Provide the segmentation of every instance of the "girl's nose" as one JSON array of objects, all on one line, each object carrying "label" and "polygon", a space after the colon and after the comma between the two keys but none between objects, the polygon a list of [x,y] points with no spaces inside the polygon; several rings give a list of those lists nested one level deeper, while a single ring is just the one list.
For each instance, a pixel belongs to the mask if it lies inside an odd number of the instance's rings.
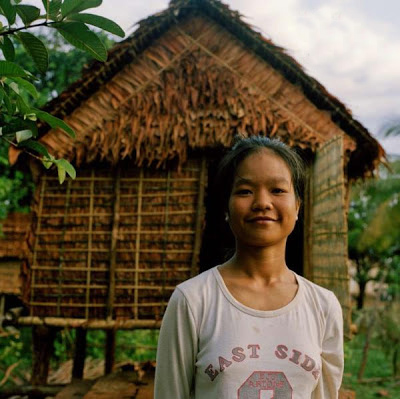
[{"label": "girl's nose", "polygon": [[273,208],[271,196],[266,192],[258,192],[254,197],[253,205],[252,206],[252,210],[259,210],[272,209],[272,206]]}]

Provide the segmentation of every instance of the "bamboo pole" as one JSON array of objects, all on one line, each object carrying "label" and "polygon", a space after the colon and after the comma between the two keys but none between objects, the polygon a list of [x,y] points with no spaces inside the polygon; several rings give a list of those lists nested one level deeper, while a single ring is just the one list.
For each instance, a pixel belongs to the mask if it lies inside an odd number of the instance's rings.
[{"label": "bamboo pole", "polygon": [[[152,235],[161,235],[160,231],[156,230],[119,230],[119,236],[126,234],[136,234],[136,233]],[[89,234],[96,235],[107,235],[111,234],[111,231],[69,231],[67,235],[85,235]],[[170,230],[165,232],[165,234],[180,235],[191,235],[196,234],[194,230]],[[49,232],[43,232],[43,231],[36,235],[43,235],[48,236],[49,234],[54,235],[61,235],[62,232],[53,231]]]},{"label": "bamboo pole", "polygon": [[[65,202],[63,219],[62,226],[62,232],[61,239],[62,243],[60,247],[59,256],[58,282],[58,291],[59,299],[58,297],[57,315],[60,316],[61,310],[60,304],[61,300],[62,289],[61,289],[63,281],[63,262],[65,250],[65,246],[64,241],[65,237],[66,227],[65,227],[68,216],[70,201],[71,185],[71,181],[69,178],[67,184],[66,198]],[[41,249],[37,248],[37,252]]]},{"label": "bamboo pole", "polygon": [[[116,265],[117,245],[119,225],[120,215],[120,182],[121,178],[120,173],[120,167],[118,167],[116,173],[116,177],[114,191],[114,201],[113,218],[111,240],[110,256],[109,277],[108,295],[107,302],[107,311],[106,316],[107,320],[111,320],[113,316],[113,306],[115,294],[115,285],[116,281],[115,279]],[[114,359],[114,355],[109,354],[110,358]],[[114,347],[115,350],[115,344]]]},{"label": "bamboo pole", "polygon": [[[135,248],[135,286],[139,287],[139,272],[138,274],[140,255],[140,238],[141,236],[139,232],[141,228],[142,216],[142,203],[143,181],[143,167],[140,170],[140,178],[138,184],[138,197],[137,212],[138,216],[137,223],[137,228]],[[134,294],[134,303],[138,305],[139,292],[136,287]],[[138,307],[134,307],[134,315],[135,319],[138,319]]]},{"label": "bamboo pole", "polygon": [[[39,208],[37,215],[37,223],[36,230],[35,234],[36,234],[34,245],[33,252],[32,264],[35,265],[37,261],[37,254],[36,250],[38,246],[39,239],[38,236],[40,232],[42,215],[46,181],[46,176],[42,176],[40,191]],[[31,304],[34,300],[34,296],[35,292],[31,287],[30,292],[30,300]],[[32,271],[31,280],[31,284],[35,284],[36,277],[36,273]],[[33,306],[30,306],[30,315],[33,316]]]},{"label": "bamboo pole", "polygon": [[[164,211],[155,211],[151,212],[143,212],[139,215],[138,213],[130,212],[121,212],[119,216],[160,216],[164,215]],[[71,213],[67,216],[72,217],[91,217],[90,213]],[[52,218],[56,217],[62,217],[65,215],[62,213],[48,213],[41,216],[46,217]],[[192,214],[192,211],[182,210],[177,211],[172,211],[169,213],[176,215]],[[100,217],[109,217],[114,215],[110,212],[105,212],[103,213],[94,213],[93,216]]]},{"label": "bamboo pole", "polygon": [[[91,274],[92,252],[92,236],[93,224],[94,202],[94,175],[95,177],[94,170],[92,167],[91,174],[92,179],[90,183],[90,196],[89,211],[91,215],[89,218],[88,244],[87,259],[87,272],[86,277],[87,281],[87,285],[90,286],[91,282]],[[90,291],[88,288],[86,291],[86,304],[88,304],[90,300]],[[89,306],[85,306],[85,317],[89,319]]]},{"label": "bamboo pole", "polygon": [[108,320],[88,319],[61,318],[53,317],[46,317],[42,318],[34,316],[29,317],[21,317],[16,320],[16,325],[23,326],[49,326],[65,328],[74,328],[97,329],[107,330],[108,329],[133,329],[137,328],[156,329],[160,328],[161,324],[161,320],[157,321],[153,320],[136,320],[132,319],[124,320],[114,320],[106,321]]},{"label": "bamboo pole", "polygon": [[198,194],[197,207],[195,227],[195,236],[193,252],[191,266],[191,277],[195,276],[198,272],[197,268],[199,255],[201,246],[202,232],[203,231],[202,226],[204,219],[204,202],[206,186],[207,174],[207,166],[206,159],[203,155],[201,162],[200,176],[198,185],[199,189]]},{"label": "bamboo pole", "polygon": [[[170,178],[171,178],[170,174],[170,170],[168,170],[167,174],[167,178],[166,201],[165,211],[164,226],[163,245],[162,260],[162,274],[161,297],[165,298],[166,294],[165,285],[166,287],[166,268],[167,264],[166,257],[166,248],[168,240],[168,237],[167,233],[169,225],[169,210]],[[161,309],[163,314],[166,309]]]}]

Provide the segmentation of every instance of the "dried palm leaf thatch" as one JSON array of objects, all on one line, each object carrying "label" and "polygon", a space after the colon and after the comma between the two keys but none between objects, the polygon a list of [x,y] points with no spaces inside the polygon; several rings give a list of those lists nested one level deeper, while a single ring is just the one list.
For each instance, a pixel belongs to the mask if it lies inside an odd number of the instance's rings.
[{"label": "dried palm leaf thatch", "polygon": [[[330,119],[328,114],[317,109],[304,95],[299,88],[292,85],[278,72],[248,50],[221,27],[199,17],[179,26],[174,27],[132,63],[65,119],[77,132],[78,138],[75,144],[65,136],[60,141],[60,132],[49,133],[42,139],[56,155],[75,159],[78,165],[100,159],[116,164],[119,160],[132,157],[137,165],[151,164],[155,161],[160,165],[172,159],[184,162],[190,149],[202,149],[230,145],[234,134],[239,132],[246,135],[261,134],[281,136],[288,144],[315,150],[319,144],[336,135],[345,133]],[[345,149],[352,152],[355,148],[355,142],[345,135]]]},{"label": "dried palm leaf thatch", "polygon": [[[353,119],[350,111],[318,82],[304,72],[303,68],[280,47],[262,36],[241,19],[240,14],[217,0],[177,0],[170,3],[168,9],[137,23],[139,27],[128,39],[116,45],[110,52],[108,63],[93,62],[84,72],[83,77],[45,107],[48,111],[62,117],[67,116],[70,123],[85,133],[81,133],[75,149],[68,139],[62,139],[58,146],[54,137],[47,137],[46,142],[52,144],[56,152],[76,159],[78,164],[99,156],[103,159],[114,159],[118,153],[124,158],[129,155],[135,158],[135,149],[141,150],[140,145],[132,146],[133,142],[118,141],[118,147],[88,154],[93,148],[85,137],[93,134],[99,136],[124,129],[123,122],[116,120],[121,102],[128,102],[149,84],[164,81],[164,77],[156,77],[168,69],[176,69],[180,64],[178,60],[194,50],[201,49],[243,80],[250,92],[255,88],[260,91],[284,113],[283,118],[291,121],[304,136],[303,145],[317,146],[338,133],[345,134],[345,147],[347,151],[349,177],[354,178],[370,174],[385,156],[385,152],[379,144],[359,122]],[[262,119],[253,123],[253,131],[260,127],[265,134],[276,134],[283,121],[268,124]],[[229,109],[221,109],[221,113],[225,115],[225,132],[235,129],[235,120],[229,117]],[[142,136],[151,134],[146,129],[152,122],[136,121],[143,130]],[[204,105],[196,101],[197,93],[193,92],[190,98],[196,108]],[[153,154],[152,159],[168,158],[166,152]],[[161,114],[164,102],[158,102],[156,115]],[[179,136],[182,124],[177,125],[175,134]],[[209,103],[210,108],[215,101],[222,107],[220,98]],[[144,153],[140,152],[139,163],[145,159]],[[190,69],[185,77],[187,83],[191,74]],[[185,154],[177,150],[183,161]],[[139,133],[136,125],[132,130]],[[186,100],[183,92],[181,102]],[[287,134],[292,135],[293,126]],[[42,134],[48,131],[43,127]],[[132,66],[135,71],[128,72]],[[57,132],[58,140],[61,132]]]},{"label": "dried palm leaf thatch", "polygon": [[34,210],[35,221],[31,237],[32,255],[24,270],[24,297],[31,310],[31,316],[37,316],[91,319],[118,319],[151,320],[161,320],[168,298],[176,285],[197,272],[197,267],[201,226],[205,178],[205,162],[197,159],[188,163],[179,171],[173,169],[162,170],[135,168],[124,163],[115,168],[95,166],[82,168],[77,179],[63,186],[59,185],[56,178],[43,176],[39,186],[39,200]]}]

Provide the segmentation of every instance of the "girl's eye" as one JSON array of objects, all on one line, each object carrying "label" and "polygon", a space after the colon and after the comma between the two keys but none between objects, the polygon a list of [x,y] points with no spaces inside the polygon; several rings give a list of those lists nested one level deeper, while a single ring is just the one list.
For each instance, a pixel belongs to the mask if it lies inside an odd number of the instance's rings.
[{"label": "girl's eye", "polygon": [[251,191],[248,189],[240,189],[236,191],[236,194],[241,195],[247,195],[251,194]]},{"label": "girl's eye", "polygon": [[278,193],[278,194],[286,192],[284,189],[279,188],[275,188],[271,191],[274,193]]}]

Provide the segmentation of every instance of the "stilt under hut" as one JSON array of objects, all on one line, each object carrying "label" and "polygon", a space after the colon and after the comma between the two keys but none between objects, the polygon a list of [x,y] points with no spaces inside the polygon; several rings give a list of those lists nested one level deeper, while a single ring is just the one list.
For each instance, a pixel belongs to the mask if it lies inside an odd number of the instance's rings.
[{"label": "stilt under hut", "polygon": [[[297,228],[297,239],[289,243],[288,262],[297,272],[335,292],[342,303],[348,335],[350,313],[346,218],[350,183],[373,173],[386,154],[381,146],[340,101],[332,95],[281,48],[255,31],[241,19],[240,14],[218,0],[173,0],[167,9],[140,22],[133,35],[111,48],[107,63],[94,62],[85,69],[81,78],[46,106],[46,110],[65,120],[76,131],[77,137],[74,141],[60,131],[42,127],[41,140],[55,156],[69,159],[77,167],[77,178],[60,185],[56,177],[32,164],[38,188],[32,205],[33,221],[29,239],[30,255],[24,270],[24,297],[31,315],[19,319],[20,324],[41,327],[40,333],[35,333],[35,383],[45,383],[54,328],[78,328],[74,375],[82,376],[86,329],[107,329],[106,370],[112,370],[116,329],[158,328],[170,295],[178,283],[198,273],[201,259],[210,266],[217,261],[222,245],[214,234],[216,224],[211,203],[207,200],[208,182],[213,176],[216,161],[230,144],[236,133],[277,137],[302,151],[309,163],[308,183],[303,217]],[[202,250],[207,242],[215,243],[209,254]]]}]

